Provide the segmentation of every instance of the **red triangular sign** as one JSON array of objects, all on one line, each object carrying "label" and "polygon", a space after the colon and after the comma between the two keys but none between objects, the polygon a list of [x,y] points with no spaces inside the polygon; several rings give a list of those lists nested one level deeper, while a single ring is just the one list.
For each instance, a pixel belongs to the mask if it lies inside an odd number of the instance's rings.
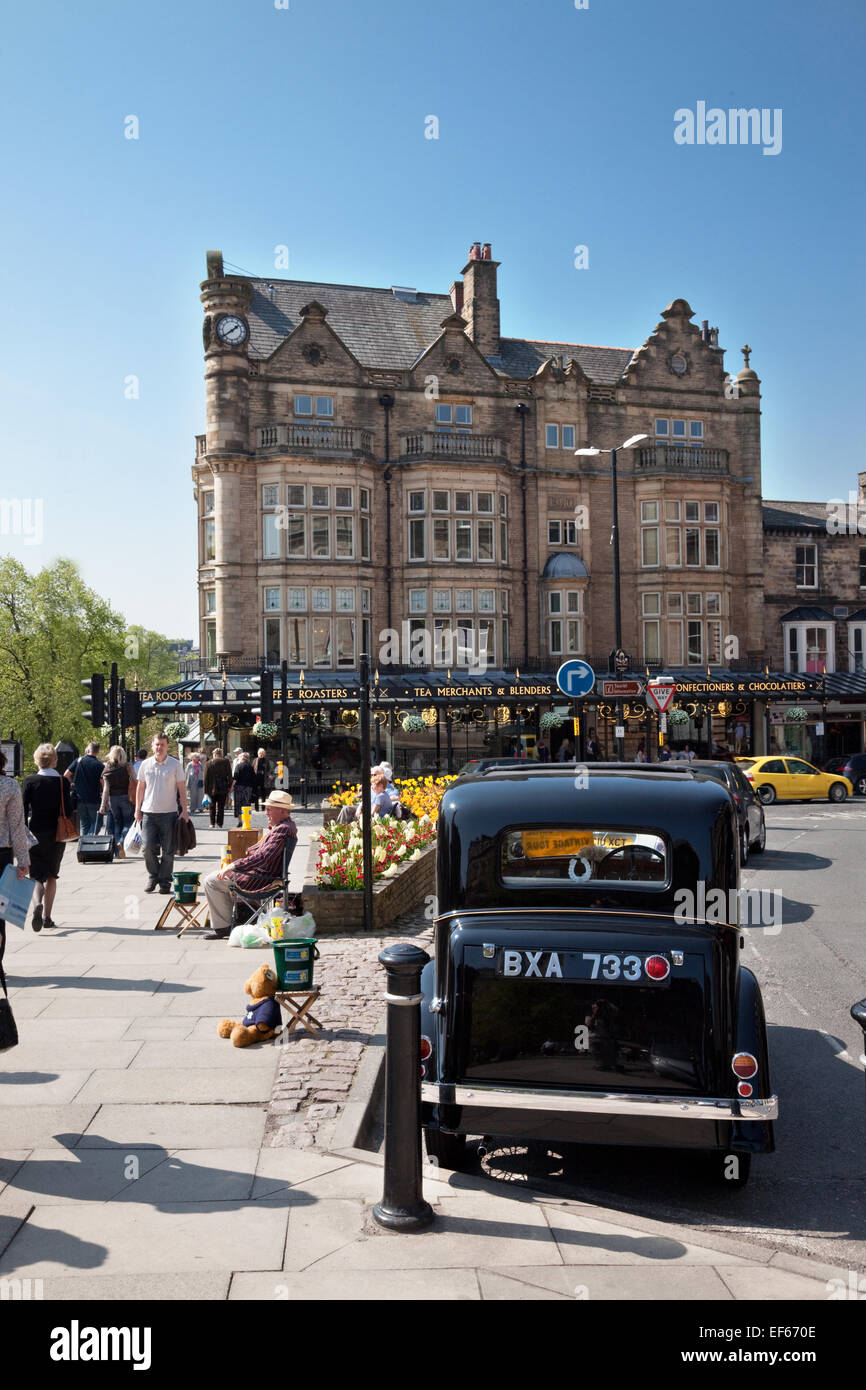
[{"label": "red triangular sign", "polygon": [[654,685],[651,681],[647,686],[647,694],[660,713],[665,713],[670,708],[676,693],[676,685]]}]

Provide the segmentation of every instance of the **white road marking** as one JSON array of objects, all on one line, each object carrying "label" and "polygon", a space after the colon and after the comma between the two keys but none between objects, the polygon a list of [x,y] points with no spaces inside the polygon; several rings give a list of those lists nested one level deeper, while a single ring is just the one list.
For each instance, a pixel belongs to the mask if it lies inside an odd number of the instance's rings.
[{"label": "white road marking", "polygon": [[785,990],[783,992],[785,996],[804,1017],[809,1017],[809,1013],[795,997],[788,991]]}]

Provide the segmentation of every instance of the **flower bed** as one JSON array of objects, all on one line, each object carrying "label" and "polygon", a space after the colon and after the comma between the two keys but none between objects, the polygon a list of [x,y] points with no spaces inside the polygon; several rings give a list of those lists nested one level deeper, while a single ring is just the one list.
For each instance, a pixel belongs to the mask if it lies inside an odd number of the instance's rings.
[{"label": "flower bed", "polygon": [[[438,777],[425,777],[402,779],[396,779],[395,784],[402,802],[414,815],[420,817],[426,815],[432,818],[438,813],[439,802],[448,786],[455,780],[455,776],[447,775]],[[361,791],[360,784],[340,790],[336,785],[329,799],[331,807],[339,809],[346,805],[351,805],[360,799]]]},{"label": "flower bed", "polygon": [[[358,821],[343,825],[335,824],[324,827],[318,839],[318,854],[315,881],[317,887],[340,891],[360,891],[363,886],[363,860],[361,826]],[[397,821],[389,817],[374,817],[372,827],[374,880],[393,877],[402,864],[417,861],[425,847],[435,840],[436,828],[429,816],[423,814],[418,821]]]}]

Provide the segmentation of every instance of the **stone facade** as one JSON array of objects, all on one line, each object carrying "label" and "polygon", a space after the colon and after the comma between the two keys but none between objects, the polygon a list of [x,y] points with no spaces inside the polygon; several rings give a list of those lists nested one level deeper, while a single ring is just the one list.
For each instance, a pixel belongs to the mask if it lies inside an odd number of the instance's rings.
[{"label": "stone facade", "polygon": [[764,506],[765,622],[764,642],[768,661],[773,669],[819,673],[863,673],[866,668],[866,471],[858,475],[858,488],[846,497],[817,502],[767,501]]},{"label": "stone facade", "polygon": [[648,660],[673,667],[764,663],[759,379],[749,368],[727,379],[716,330],[695,325],[689,304],[676,298],[637,351],[501,337],[497,262],[477,242],[449,295],[254,279],[226,274],[220,252],[208,254],[208,278],[202,285],[207,410],[192,472],[199,515],[200,652],[211,669],[225,658],[237,670],[287,662],[310,671],[355,670],[363,643],[382,665],[383,633],[403,630],[399,656],[408,663],[410,628],[430,643],[419,664],[463,667],[467,649],[495,668],[553,669],[570,654],[605,660],[614,636],[611,456],[575,456],[576,448],[609,449],[638,434],[649,438],[617,456],[623,645],[637,666]]}]

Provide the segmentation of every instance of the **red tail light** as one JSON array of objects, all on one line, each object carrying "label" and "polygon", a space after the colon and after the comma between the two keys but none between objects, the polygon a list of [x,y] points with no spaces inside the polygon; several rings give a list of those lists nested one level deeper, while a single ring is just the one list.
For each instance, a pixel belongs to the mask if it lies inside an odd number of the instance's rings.
[{"label": "red tail light", "polygon": [[750,1083],[742,1081],[738,1083],[737,1090],[739,1096],[743,1098],[751,1097],[753,1089]]},{"label": "red tail light", "polygon": [[758,1070],[758,1064],[756,1059],[752,1054],[745,1052],[736,1053],[732,1060],[732,1069],[735,1075],[742,1080],[747,1080],[755,1076]]},{"label": "red tail light", "polygon": [[422,1062],[426,1061],[432,1054],[432,1041],[426,1036],[422,1034],[420,1045],[420,1056]]},{"label": "red tail light", "polygon": [[664,980],[670,972],[670,964],[666,957],[659,955],[652,955],[645,960],[645,972],[652,980]]}]

